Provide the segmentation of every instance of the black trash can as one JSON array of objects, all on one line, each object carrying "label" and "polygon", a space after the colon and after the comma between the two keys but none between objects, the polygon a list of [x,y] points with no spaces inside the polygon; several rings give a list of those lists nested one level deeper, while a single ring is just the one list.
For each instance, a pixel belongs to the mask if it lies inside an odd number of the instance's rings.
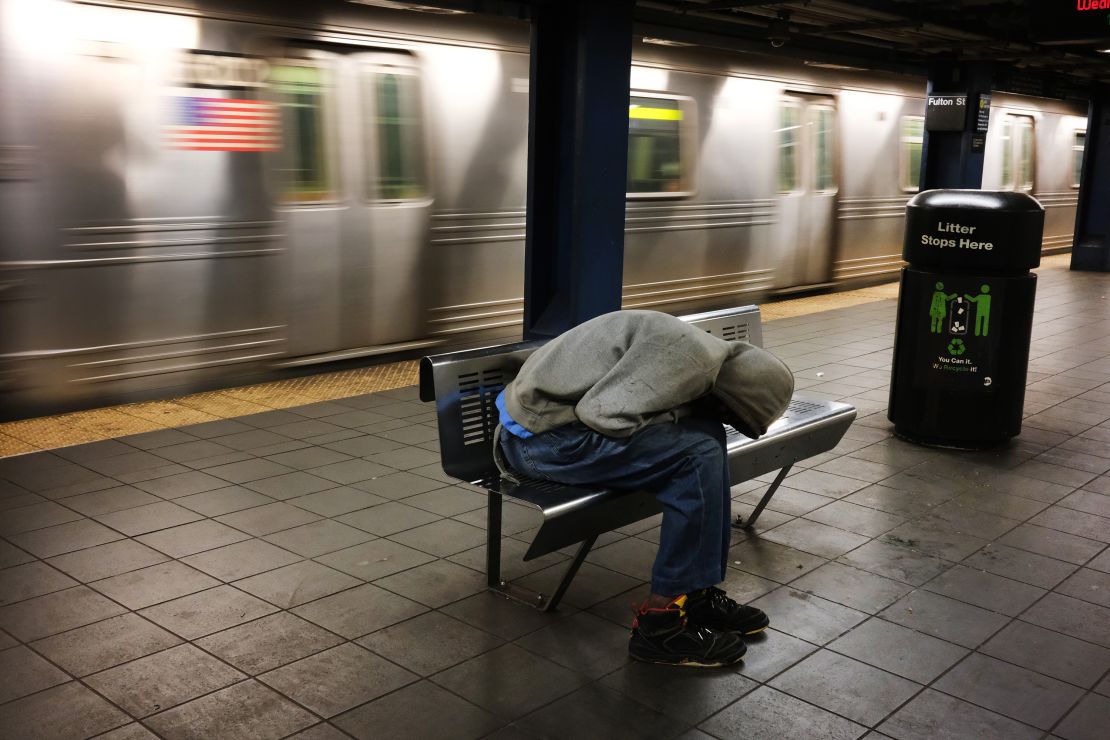
[{"label": "black trash can", "polygon": [[897,435],[924,444],[973,449],[999,444],[1020,433],[1037,277],[1028,270],[1039,265],[1045,211],[1035,199],[1023,193],[968,190],[933,190],[920,193],[908,203],[903,257],[909,264],[902,272],[888,414]]}]

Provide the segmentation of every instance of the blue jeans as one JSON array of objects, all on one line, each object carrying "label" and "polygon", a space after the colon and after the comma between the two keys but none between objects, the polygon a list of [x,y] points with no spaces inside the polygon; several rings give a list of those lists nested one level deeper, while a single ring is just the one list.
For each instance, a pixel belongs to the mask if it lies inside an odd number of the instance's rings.
[{"label": "blue jeans", "polygon": [[568,484],[646,490],[654,493],[663,506],[661,540],[652,571],[652,592],[673,597],[723,582],[730,539],[731,500],[724,432],[720,422],[688,417],[677,423],[664,423],[647,426],[626,439],[603,436],[578,423],[561,427],[523,439],[503,431],[500,445],[511,468],[529,477]]}]

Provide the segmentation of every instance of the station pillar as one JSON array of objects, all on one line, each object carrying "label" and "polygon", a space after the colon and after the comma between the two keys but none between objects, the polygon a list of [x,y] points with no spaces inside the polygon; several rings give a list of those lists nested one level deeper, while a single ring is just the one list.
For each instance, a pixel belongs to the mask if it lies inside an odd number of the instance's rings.
[{"label": "station pillar", "polygon": [[960,189],[980,189],[982,184],[986,131],[992,83],[992,70],[990,65],[982,63],[935,65],[930,71],[927,86],[927,99],[925,129],[923,141],[920,180],[920,191],[943,188]]},{"label": "station pillar", "polygon": [[1089,105],[1087,129],[1085,140],[1071,264],[1071,270],[1110,272],[1110,206],[1110,145],[1110,85],[1101,84],[1094,87]]},{"label": "station pillar", "polygon": [[524,298],[524,338],[550,338],[595,316],[621,308],[629,94],[634,0],[537,2],[532,21],[528,179]]}]

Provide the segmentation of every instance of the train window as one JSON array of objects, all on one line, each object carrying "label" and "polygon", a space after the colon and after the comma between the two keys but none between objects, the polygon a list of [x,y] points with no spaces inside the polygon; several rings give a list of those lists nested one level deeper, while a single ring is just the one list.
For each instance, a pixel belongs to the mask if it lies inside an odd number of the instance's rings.
[{"label": "train window", "polygon": [[1072,166],[1072,187],[1079,187],[1081,182],[1082,167],[1086,133],[1081,131],[1077,131],[1074,136]]},{"label": "train window", "polygon": [[780,110],[779,145],[779,176],[778,188],[780,192],[791,192],[797,190],[799,185],[799,162],[798,151],[800,135],[799,114],[799,108],[796,104],[786,103]]},{"label": "train window", "polygon": [[819,191],[830,191],[835,189],[834,172],[834,136],[833,123],[834,119],[833,110],[827,107],[817,107],[812,108],[815,127],[816,165],[815,178],[815,189]]},{"label": "train window", "polygon": [[924,118],[920,116],[905,116],[902,121],[901,156],[902,189],[906,191],[915,191],[919,189],[920,181],[924,126]]},{"label": "train window", "polygon": [[679,194],[690,190],[689,166],[685,162],[688,156],[683,143],[684,133],[689,125],[689,104],[678,98],[647,97],[634,95],[630,97],[629,110],[628,158],[626,186],[628,195]]},{"label": "train window", "polygon": [[420,100],[417,77],[406,70],[390,68],[378,68],[370,76],[365,101],[368,109],[373,105],[372,117],[368,112],[367,119],[372,120],[377,142],[378,167],[375,179],[368,184],[369,191],[379,198],[391,200],[421,198],[426,192]]},{"label": "train window", "polygon": [[1008,189],[1029,190],[1033,188],[1034,168],[1034,130],[1032,118],[1024,116],[1007,116],[1002,125],[1002,187]]},{"label": "train window", "polygon": [[283,134],[283,153],[279,170],[282,180],[284,199],[299,202],[317,202],[331,199],[334,195],[331,191],[326,144],[325,92],[328,80],[325,69],[299,62],[276,64],[271,71],[271,84],[279,97]]}]

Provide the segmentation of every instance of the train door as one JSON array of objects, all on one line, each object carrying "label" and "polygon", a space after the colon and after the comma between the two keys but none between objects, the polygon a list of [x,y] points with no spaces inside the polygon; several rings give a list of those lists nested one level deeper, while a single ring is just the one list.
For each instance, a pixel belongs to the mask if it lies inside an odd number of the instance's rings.
[{"label": "train door", "polygon": [[819,285],[828,281],[833,247],[835,243],[837,186],[836,169],[836,107],[832,96],[787,95],[780,104],[777,134],[778,156],[779,226],[777,283],[779,287]]},{"label": "train door", "polygon": [[271,82],[282,113],[283,145],[278,167],[278,185],[286,232],[289,355],[322,355],[410,339],[419,334],[422,312],[403,303],[418,270],[416,263],[425,242],[431,204],[425,197],[418,73],[411,55],[341,48],[310,48],[291,49],[272,65]]}]

